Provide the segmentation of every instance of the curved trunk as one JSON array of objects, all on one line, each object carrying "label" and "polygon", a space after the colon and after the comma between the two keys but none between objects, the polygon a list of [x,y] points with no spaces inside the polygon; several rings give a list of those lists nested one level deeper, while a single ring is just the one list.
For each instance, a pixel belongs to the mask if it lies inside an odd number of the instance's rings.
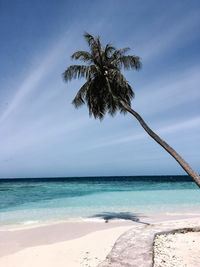
[{"label": "curved trunk", "polygon": [[197,172],[193,170],[187,162],[171,147],[155,133],[151,130],[139,114],[130,107],[124,100],[120,99],[118,99],[118,97],[114,95],[111,89],[109,81],[107,76],[105,75],[106,82],[110,93],[113,97],[115,99],[120,102],[123,107],[137,119],[145,131],[159,144],[175,159],[186,172],[194,181],[197,185],[199,188],[200,186],[200,177]]},{"label": "curved trunk", "polygon": [[199,188],[200,186],[200,177],[190,166],[177,152],[164,141],[155,133],[151,130],[139,114],[136,112],[128,105],[122,100],[119,100],[122,106],[137,119],[146,132],[159,144],[173,157],[194,181],[198,186]]}]

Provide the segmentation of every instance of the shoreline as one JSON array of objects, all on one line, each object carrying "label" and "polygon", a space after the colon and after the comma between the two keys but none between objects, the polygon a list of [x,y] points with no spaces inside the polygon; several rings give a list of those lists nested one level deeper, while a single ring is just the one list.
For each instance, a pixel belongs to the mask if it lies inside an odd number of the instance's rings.
[{"label": "shoreline", "polygon": [[[63,224],[82,223],[96,223],[98,224],[105,223],[105,219],[103,218],[93,217],[95,218],[87,217],[82,218],[78,217],[80,218],[62,219],[40,220],[42,221],[34,220],[30,220],[23,222],[19,223],[19,222],[16,223],[0,224],[0,233],[3,231],[9,231],[22,230],[35,228],[53,225]],[[182,210],[179,211],[171,212],[172,211],[162,212],[150,212],[149,214],[141,213],[130,213],[133,215],[137,215],[135,216],[139,218],[139,223],[156,223],[174,220],[181,220],[200,217],[200,210],[196,211],[192,210],[185,212]],[[130,219],[128,218],[123,219],[117,218],[113,218],[109,219],[109,223],[134,222],[138,222]]]}]

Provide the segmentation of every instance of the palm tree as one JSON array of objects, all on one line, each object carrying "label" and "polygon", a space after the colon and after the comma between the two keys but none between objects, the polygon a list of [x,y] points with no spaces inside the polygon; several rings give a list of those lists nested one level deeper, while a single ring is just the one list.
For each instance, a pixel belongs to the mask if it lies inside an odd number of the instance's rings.
[{"label": "palm tree", "polygon": [[99,36],[96,38],[86,32],[84,36],[90,48],[90,52],[84,51],[77,51],[70,57],[76,60],[80,60],[86,63],[85,65],[72,65],[67,68],[63,74],[64,80],[67,81],[78,78],[86,78],[86,82],[84,84],[79,90],[72,103],[77,108],[86,103],[89,109],[89,115],[101,120],[107,112],[113,116],[118,111],[124,114],[128,112],[136,118],[147,133],[171,155],[181,166],[200,188],[200,177],[179,154],[156,134],[149,127],[138,113],[131,108],[131,101],[134,96],[134,92],[124,76],[121,72],[121,68],[128,69],[134,69],[139,70],[141,67],[141,62],[139,57],[125,54],[129,51],[129,48],[117,49],[110,44],[107,44],[104,48],[102,45]]}]

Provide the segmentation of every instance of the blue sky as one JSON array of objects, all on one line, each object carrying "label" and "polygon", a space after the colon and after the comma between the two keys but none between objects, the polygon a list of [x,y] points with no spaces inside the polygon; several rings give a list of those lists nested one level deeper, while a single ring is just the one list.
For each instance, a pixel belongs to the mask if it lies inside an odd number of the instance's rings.
[{"label": "blue sky", "polygon": [[135,93],[135,98],[132,103],[132,107],[141,114],[150,127],[154,130],[191,164],[193,168],[200,172],[200,55],[199,51],[200,43],[200,2],[192,0],[168,1],[111,0],[107,1],[86,1],[14,0],[10,1],[0,0],[0,70],[0,177],[47,177],[56,176],[135,175],[185,174],[176,161],[146,134],[136,120],[130,115],[125,116],[118,114],[113,118],[108,116],[101,122],[89,117],[86,106],[77,110],[71,105],[71,101],[82,84],[84,80],[73,81],[69,83],[64,83],[61,74],[70,64],[74,64],[70,59],[71,54],[77,50],[87,50],[87,45],[82,37],[85,31],[95,35],[100,35],[103,43],[111,42],[115,47],[120,48],[130,46],[132,53],[141,57],[143,66],[139,72],[129,70],[125,74]]}]

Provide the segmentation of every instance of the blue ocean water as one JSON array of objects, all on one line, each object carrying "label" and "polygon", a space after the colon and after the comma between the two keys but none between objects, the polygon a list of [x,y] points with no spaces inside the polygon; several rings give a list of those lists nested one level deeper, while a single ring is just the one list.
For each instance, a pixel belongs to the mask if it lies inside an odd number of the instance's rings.
[{"label": "blue ocean water", "polygon": [[40,222],[64,220],[78,220],[82,218],[91,218],[100,213],[106,212],[110,213],[125,212],[138,213],[147,216],[151,213],[168,213],[183,212],[187,213],[194,212],[200,212],[200,191],[197,186],[193,183],[189,177],[185,176],[134,176],[132,177],[88,177],[66,178],[6,179],[0,179],[0,225],[17,224],[23,224],[31,222]]}]

